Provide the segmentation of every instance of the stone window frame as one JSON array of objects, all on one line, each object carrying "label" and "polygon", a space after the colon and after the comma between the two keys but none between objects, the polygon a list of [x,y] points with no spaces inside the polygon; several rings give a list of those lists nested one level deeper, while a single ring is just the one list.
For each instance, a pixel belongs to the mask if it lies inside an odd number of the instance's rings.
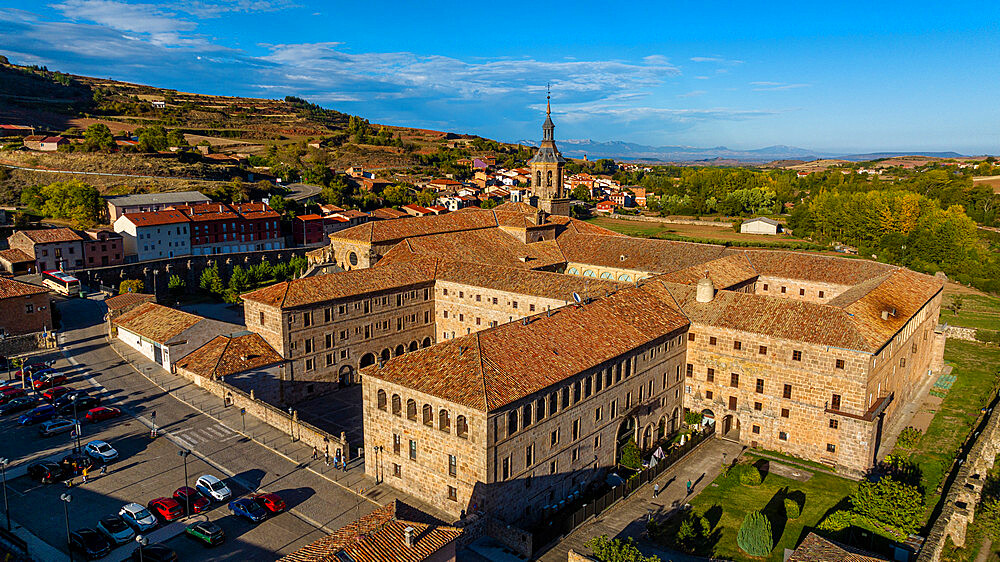
[{"label": "stone window frame", "polygon": [[448,454],[448,475],[452,477],[457,477],[457,457],[452,454]]},{"label": "stone window frame", "polygon": [[793,350],[792,356],[792,360],[795,361],[802,361],[802,351],[800,350]]},{"label": "stone window frame", "polygon": [[845,367],[845,361],[842,359],[836,359],[835,362],[835,368],[838,369],[844,369]]},{"label": "stone window frame", "polygon": [[416,402],[413,398],[406,400],[406,418],[411,421],[416,421],[417,417],[417,409]]},{"label": "stone window frame", "polygon": [[782,408],[780,413],[780,417],[787,418],[791,417],[790,416],[790,410],[787,408]]},{"label": "stone window frame", "polygon": [[731,373],[730,383],[729,386],[733,388],[739,388],[739,374],[737,373]]},{"label": "stone window frame", "polygon": [[783,387],[783,398],[787,399],[791,399],[792,397],[792,385],[787,383],[785,383]]},{"label": "stone window frame", "polygon": [[835,453],[836,451],[836,445],[831,443],[827,443],[826,446],[826,451],[829,453]]},{"label": "stone window frame", "polygon": [[740,351],[742,348],[742,342],[738,340],[734,340],[733,345],[733,349],[736,351]]},{"label": "stone window frame", "polygon": [[468,432],[469,430],[467,418],[463,415],[458,415],[456,418],[456,436],[463,439],[468,439]]},{"label": "stone window frame", "polygon": [[410,460],[417,461],[417,447],[416,440],[410,438],[409,443],[409,453],[408,457]]},{"label": "stone window frame", "polygon": [[764,393],[765,382],[764,379],[758,378],[757,380],[756,378],[755,392],[758,393]]},{"label": "stone window frame", "polygon": [[706,381],[709,382],[714,382],[715,378],[715,372],[714,368],[708,368],[706,374]]},{"label": "stone window frame", "polygon": [[401,473],[401,465],[397,463],[393,463],[393,476],[397,478],[402,478]]},{"label": "stone window frame", "polygon": [[450,433],[451,424],[449,411],[446,409],[440,409],[438,415],[438,429],[443,432]]},{"label": "stone window frame", "polygon": [[713,392],[710,390],[706,390],[705,395],[706,399],[711,400],[713,397]]},{"label": "stone window frame", "polygon": [[779,431],[778,434],[778,439],[784,441],[788,441],[788,436],[787,432],[783,431]]},{"label": "stone window frame", "polygon": [[752,433],[755,434],[760,434],[760,426],[758,425],[752,425]]},{"label": "stone window frame", "polygon": [[449,500],[457,502],[458,501],[457,492],[457,488],[453,486],[449,485],[447,488],[447,496]]},{"label": "stone window frame", "polygon": [[434,416],[433,407],[429,404],[425,403],[422,407],[422,422],[425,426],[432,427],[434,426]]},{"label": "stone window frame", "polygon": [[714,346],[717,345],[717,337],[713,336],[711,336],[709,340],[709,344],[710,346]]},{"label": "stone window frame", "polygon": [[839,411],[841,406],[841,395],[835,393],[831,395],[830,409],[837,411]]},{"label": "stone window frame", "polygon": [[379,389],[377,392],[377,406],[379,410],[386,411],[388,410],[388,398],[387,394],[384,389]]},{"label": "stone window frame", "polygon": [[767,346],[760,345],[758,350],[758,354],[761,355],[767,355],[767,350],[768,350]]},{"label": "stone window frame", "polygon": [[754,410],[757,411],[762,411],[762,403],[760,402],[754,402]]},{"label": "stone window frame", "polygon": [[829,421],[829,428],[832,429],[839,429],[839,420],[832,418]]}]

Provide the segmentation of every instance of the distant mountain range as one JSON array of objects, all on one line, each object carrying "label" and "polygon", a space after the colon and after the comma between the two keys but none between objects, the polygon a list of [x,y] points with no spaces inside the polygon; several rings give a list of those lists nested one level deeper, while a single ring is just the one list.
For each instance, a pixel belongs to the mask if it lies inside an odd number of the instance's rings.
[{"label": "distant mountain range", "polygon": [[[684,162],[726,160],[734,160],[744,162],[767,162],[775,160],[812,160],[826,158],[836,158],[854,161],[863,161],[896,156],[916,155],[945,158],[962,157],[958,152],[886,152],[862,154],[845,154],[822,152],[793,146],[779,145],[749,150],[735,150],[722,146],[707,148],[683,146],[651,146],[621,141],[598,142],[591,140],[561,140],[556,142],[562,153],[568,157],[581,158],[585,155],[590,159],[607,158],[671,162]],[[536,146],[538,142],[521,140],[519,144]]]}]

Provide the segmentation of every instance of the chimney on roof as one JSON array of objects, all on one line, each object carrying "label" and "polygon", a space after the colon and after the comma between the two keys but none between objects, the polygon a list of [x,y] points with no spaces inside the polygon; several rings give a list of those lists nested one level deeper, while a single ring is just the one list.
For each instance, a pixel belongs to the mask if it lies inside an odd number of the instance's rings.
[{"label": "chimney on roof", "polygon": [[896,310],[895,308],[891,308],[889,309],[885,309],[881,312],[881,316],[882,320],[888,320],[890,316],[895,317],[896,315]]},{"label": "chimney on roof", "polygon": [[412,526],[407,526],[404,530],[404,540],[407,547],[414,547],[414,536],[415,530]]},{"label": "chimney on roof", "polygon": [[715,293],[715,289],[714,284],[710,278],[707,276],[698,281],[696,289],[696,301],[700,303],[707,303],[713,300]]}]

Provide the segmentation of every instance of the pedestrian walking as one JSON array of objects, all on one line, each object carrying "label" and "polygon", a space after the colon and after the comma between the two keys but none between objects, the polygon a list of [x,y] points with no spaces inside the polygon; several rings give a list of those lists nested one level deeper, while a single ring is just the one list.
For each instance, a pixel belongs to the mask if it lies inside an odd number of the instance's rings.
[{"label": "pedestrian walking", "polygon": [[90,469],[85,467],[82,472],[82,483],[85,484],[88,482],[88,470]]},{"label": "pedestrian walking", "polygon": [[316,447],[314,445],[312,452],[312,460],[317,460],[318,458],[318,451]]},{"label": "pedestrian walking", "polygon": [[108,466],[103,464],[100,470],[100,474],[101,476],[106,475]]},{"label": "pedestrian walking", "polygon": [[658,495],[659,491],[659,485],[660,484],[656,483],[653,488],[653,496],[655,499]]},{"label": "pedestrian walking", "polygon": [[347,470],[347,463],[346,456],[343,460],[342,465],[342,469],[345,473]]},{"label": "pedestrian walking", "polygon": [[326,466],[330,467],[330,456],[328,451],[326,451],[324,455],[325,457],[325,462]]},{"label": "pedestrian walking", "polygon": [[687,494],[690,495],[692,491],[692,484],[691,480],[688,480],[687,483]]}]

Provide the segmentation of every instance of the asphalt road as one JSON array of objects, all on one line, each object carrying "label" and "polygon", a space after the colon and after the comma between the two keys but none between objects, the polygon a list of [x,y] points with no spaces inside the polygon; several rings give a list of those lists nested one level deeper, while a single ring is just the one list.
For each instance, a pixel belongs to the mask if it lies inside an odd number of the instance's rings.
[{"label": "asphalt road", "polygon": [[[177,451],[186,447],[193,451],[187,462],[189,484],[205,472],[222,477],[237,495],[252,491],[276,492],[289,504],[289,510],[255,526],[229,514],[225,505],[218,505],[207,516],[218,521],[227,534],[227,543],[209,550],[182,536],[165,537],[180,532],[180,524],[149,536],[175,549],[183,560],[264,560],[277,558],[327,534],[377,507],[371,503],[232,431],[160,390],[126,363],[108,346],[104,335],[103,306],[98,300],[72,299],[58,304],[66,328],[60,336],[69,361],[59,355],[56,367],[70,376],[69,387],[88,388],[103,399],[103,404],[122,407],[127,415],[113,420],[83,426],[82,443],[98,438],[109,442],[121,453],[106,476],[92,476],[87,484],[72,486],[69,516],[71,528],[93,527],[102,516],[116,512],[126,502],[145,504],[156,497],[169,496],[184,483],[184,465]],[[4,455],[12,460],[9,470],[11,517],[49,545],[65,551],[66,522],[59,495],[67,490],[63,484],[41,485],[21,475],[29,461],[66,455],[73,446],[68,434],[47,438],[39,438],[36,427],[17,427],[12,415],[0,419]],[[153,410],[161,436],[150,440],[148,425]],[[107,559],[114,559],[134,547],[121,547]]]}]

